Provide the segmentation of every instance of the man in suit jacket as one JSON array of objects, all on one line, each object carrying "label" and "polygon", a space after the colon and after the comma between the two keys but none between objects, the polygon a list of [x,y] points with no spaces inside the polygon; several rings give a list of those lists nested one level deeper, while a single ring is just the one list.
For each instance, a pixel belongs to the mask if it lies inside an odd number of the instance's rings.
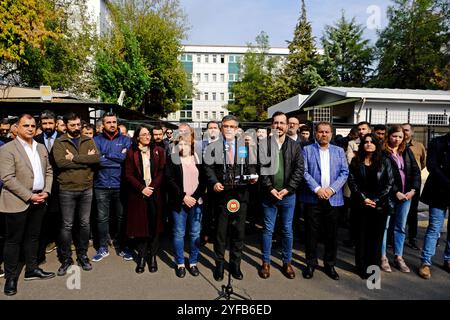
[{"label": "man in suit jacket", "polygon": [[309,279],[313,277],[313,273],[317,264],[317,245],[319,237],[319,232],[323,227],[324,233],[325,254],[324,259],[325,273],[334,280],[338,280],[339,276],[334,268],[336,262],[337,246],[337,223],[339,211],[339,207],[344,205],[343,193],[342,189],[347,179],[349,172],[345,154],[342,148],[330,144],[332,133],[332,125],[328,122],[321,122],[316,125],[315,131],[317,143],[307,146],[303,149],[303,153],[305,166],[305,172],[304,176],[306,184],[305,192],[301,194],[302,202],[305,202],[307,234],[306,253],[307,267],[303,273],[304,278]]},{"label": "man in suit jacket", "polygon": [[[59,191],[59,186],[56,179],[54,179],[51,191],[51,196],[47,199],[48,206],[45,214],[43,220],[40,238],[39,240],[38,259],[39,264],[46,261],[45,254],[51,252],[56,249],[56,244],[58,236],[60,222]],[[57,118],[55,113],[45,109],[40,115],[39,120],[42,133],[34,137],[35,141],[44,145],[49,155],[56,139],[62,135],[56,129],[56,124]],[[57,168],[52,158],[50,157],[50,162],[55,176],[57,176]],[[60,257],[60,253],[58,249],[58,257]]]},{"label": "man in suit jacket", "polygon": [[17,280],[20,274],[19,259],[22,245],[26,265],[25,280],[46,279],[54,277],[55,273],[45,272],[39,268],[37,262],[37,250],[42,221],[46,208],[46,202],[51,190],[53,174],[48,158],[48,154],[43,146],[32,140],[36,130],[36,122],[32,116],[25,114],[20,117],[18,124],[18,138],[3,146],[0,155],[0,177],[4,184],[0,197],[0,212],[5,213],[6,229],[6,240],[4,254],[6,280],[4,290],[5,295],[13,295],[17,293]]}]

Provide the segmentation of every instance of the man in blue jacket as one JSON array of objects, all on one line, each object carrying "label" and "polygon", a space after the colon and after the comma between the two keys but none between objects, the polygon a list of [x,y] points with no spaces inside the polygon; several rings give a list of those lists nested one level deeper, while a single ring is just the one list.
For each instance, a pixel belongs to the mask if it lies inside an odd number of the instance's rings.
[{"label": "man in blue jacket", "polygon": [[122,200],[121,197],[121,184],[122,170],[127,151],[131,145],[131,139],[127,136],[122,135],[118,128],[117,115],[111,112],[107,112],[102,115],[103,130],[101,134],[95,136],[94,140],[100,154],[100,167],[96,175],[94,182],[94,190],[98,213],[97,222],[99,241],[99,247],[96,254],[91,261],[98,262],[109,255],[108,247],[109,233],[109,219],[111,208],[114,208],[116,221],[115,221],[117,237],[111,237],[116,240],[120,256],[127,261],[132,260],[132,256],[126,245],[125,226],[125,220]]},{"label": "man in blue jacket", "polygon": [[306,254],[307,266],[303,272],[303,277],[307,279],[312,278],[315,269],[317,265],[317,248],[320,229],[325,230],[324,237],[325,252],[324,257],[324,270],[327,275],[334,280],[338,280],[339,276],[334,268],[336,262],[337,248],[337,223],[339,211],[338,208],[344,204],[343,193],[342,189],[347,179],[349,172],[346,158],[343,149],[330,144],[332,133],[332,125],[328,122],[320,122],[316,124],[316,143],[306,146],[303,150],[305,169],[304,177],[306,185],[304,192],[301,193],[301,199],[305,204],[305,214],[307,231]]}]

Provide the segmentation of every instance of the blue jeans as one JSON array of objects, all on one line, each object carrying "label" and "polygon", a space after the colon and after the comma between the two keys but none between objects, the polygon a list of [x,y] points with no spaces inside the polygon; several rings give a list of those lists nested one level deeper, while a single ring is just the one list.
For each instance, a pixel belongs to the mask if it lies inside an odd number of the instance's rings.
[{"label": "blue jeans", "polygon": [[[411,203],[411,200],[407,200],[409,201],[396,202],[395,209],[395,214],[393,218],[395,219],[394,228],[394,254],[397,256],[403,256],[403,250],[406,233],[405,231],[408,214]],[[388,216],[384,233],[381,251],[381,256],[386,256],[387,233],[390,223],[391,216]]]},{"label": "blue jeans", "polygon": [[59,196],[62,219],[61,236],[61,253],[63,259],[69,259],[72,255],[71,249],[72,235],[72,230],[75,217],[79,220],[79,234],[73,237],[78,241],[75,241],[77,256],[85,255],[87,254],[90,229],[90,216],[93,193],[92,188],[82,191],[60,191]]},{"label": "blue jeans", "polygon": [[275,226],[278,209],[279,207],[281,209],[280,213],[282,226],[282,259],[283,263],[290,263],[292,259],[293,237],[293,230],[292,225],[296,200],[296,194],[286,196],[281,200],[276,201],[272,199],[265,199],[262,204],[264,211],[264,227],[262,237],[262,258],[264,263],[270,263],[270,259],[272,243],[272,237]]},{"label": "blue jeans", "polygon": [[186,207],[182,207],[180,212],[174,211],[172,212],[173,220],[173,243],[175,262],[178,265],[184,264],[184,239],[186,232],[186,224],[189,223],[189,244],[190,242],[189,261],[190,264],[196,264],[198,261],[200,242],[200,237],[202,214],[203,209],[201,205],[195,205],[187,211]]},{"label": "blue jeans", "polygon": [[394,235],[394,256],[403,256],[403,252],[404,244],[406,236],[406,225],[409,211],[411,204],[411,200],[400,202],[395,204],[395,212]]},{"label": "blue jeans", "polygon": [[124,228],[124,214],[123,205],[121,199],[121,194],[120,189],[99,189],[95,188],[95,195],[97,206],[97,210],[98,214],[97,219],[98,234],[100,247],[108,248],[108,244],[107,244],[109,237],[109,220],[111,208],[116,214],[117,237],[113,237],[111,238],[117,240],[119,245],[119,249],[123,249],[124,243],[123,235],[124,233],[123,226]]},{"label": "blue jeans", "polygon": [[[437,241],[440,236],[440,232],[443,225],[447,209],[431,208],[430,206],[429,211],[429,222],[424,239],[423,249],[421,255],[421,259],[422,263],[431,266],[432,264],[431,258],[435,255]],[[450,262],[450,234],[448,229],[447,234],[447,239],[446,248],[444,254],[444,262]]]}]

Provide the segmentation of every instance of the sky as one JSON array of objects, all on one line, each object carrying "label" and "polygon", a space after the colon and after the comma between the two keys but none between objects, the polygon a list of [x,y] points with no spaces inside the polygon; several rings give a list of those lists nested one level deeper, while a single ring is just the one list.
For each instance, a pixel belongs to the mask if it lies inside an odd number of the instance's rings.
[{"label": "sky", "polygon": [[[271,47],[287,47],[286,40],[292,40],[294,30],[301,12],[301,0],[180,0],[181,6],[186,13],[190,29],[187,33],[189,38],[183,41],[183,44],[218,45],[236,45],[243,46],[250,42],[255,44],[255,38],[262,30],[268,34]],[[316,43],[319,44],[325,25],[333,25],[341,16],[341,11],[345,10],[345,16],[349,19],[355,16],[356,22],[365,26],[364,36],[373,42],[377,39],[376,29],[384,28],[387,24],[386,11],[388,5],[393,3],[388,0],[305,0],[307,17],[312,24],[313,34],[316,39]]]}]

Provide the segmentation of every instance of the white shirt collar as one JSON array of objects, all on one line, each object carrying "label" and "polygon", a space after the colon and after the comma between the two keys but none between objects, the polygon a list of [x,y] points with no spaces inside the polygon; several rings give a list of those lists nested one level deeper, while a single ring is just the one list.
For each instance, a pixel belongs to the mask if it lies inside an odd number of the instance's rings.
[{"label": "white shirt collar", "polygon": [[[18,136],[17,137],[18,141],[21,143],[24,148],[26,147],[30,147],[30,146],[27,142]],[[36,150],[37,146],[37,142],[33,139],[32,141],[32,145],[31,148],[34,150]]]}]

